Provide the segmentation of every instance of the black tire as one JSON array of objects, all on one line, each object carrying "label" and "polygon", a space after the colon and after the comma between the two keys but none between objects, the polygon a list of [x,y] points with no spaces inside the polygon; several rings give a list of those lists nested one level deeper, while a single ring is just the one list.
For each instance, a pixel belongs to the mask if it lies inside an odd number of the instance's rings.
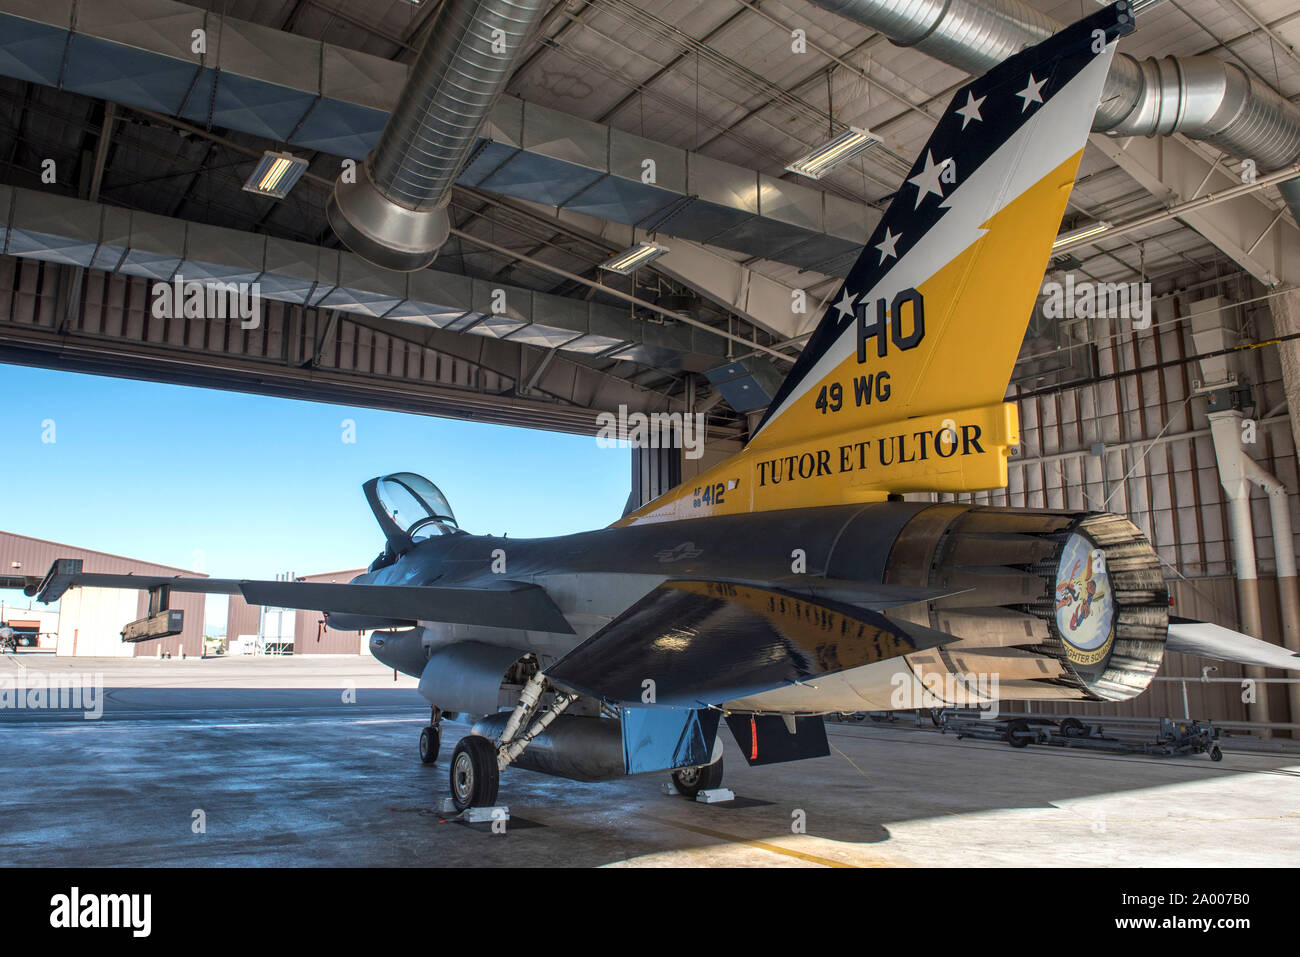
[{"label": "black tire", "polygon": [[426,765],[436,764],[440,748],[440,728],[431,725],[424,727],[421,731],[419,739],[419,751],[421,762]]},{"label": "black tire", "polygon": [[1005,735],[1007,743],[1012,747],[1017,748],[1023,748],[1028,746],[1031,742],[1030,738],[1021,735],[1021,733],[1031,731],[1030,727],[1027,721],[1023,719],[1015,719],[1007,727]]},{"label": "black tire", "polygon": [[1223,757],[1223,753],[1217,744],[1210,748],[1209,755],[1212,761],[1217,762],[1222,761]]},{"label": "black tire", "polygon": [[492,806],[496,803],[499,784],[499,774],[496,749],[491,741],[478,735],[471,735],[462,739],[455,748],[450,766],[450,786],[452,799],[456,808],[462,811],[470,807]]},{"label": "black tire", "polygon": [[674,786],[680,794],[693,799],[699,791],[712,789],[720,786],[723,778],[723,759],[719,758],[715,763],[703,767],[679,769],[671,773]]},{"label": "black tire", "polygon": [[1060,722],[1059,726],[1059,730],[1062,736],[1067,737],[1087,737],[1087,729],[1077,718],[1067,717]]}]

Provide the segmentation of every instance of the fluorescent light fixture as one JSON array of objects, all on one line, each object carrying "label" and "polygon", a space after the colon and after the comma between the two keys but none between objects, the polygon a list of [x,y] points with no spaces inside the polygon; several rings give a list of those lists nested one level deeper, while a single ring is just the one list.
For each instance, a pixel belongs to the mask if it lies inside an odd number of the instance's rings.
[{"label": "fluorescent light fixture", "polygon": [[1071,245],[1078,241],[1100,235],[1111,228],[1111,223],[1107,221],[1100,221],[1059,235],[1052,245],[1053,251],[1067,245]]},{"label": "fluorescent light fixture", "polygon": [[657,243],[646,241],[642,241],[635,246],[617,254],[600,265],[600,269],[626,275],[656,259],[668,252],[669,248]]},{"label": "fluorescent light fixture", "polygon": [[823,145],[806,154],[787,166],[785,170],[813,179],[819,179],[828,172],[880,142],[880,138],[866,130],[854,127],[850,128]]},{"label": "fluorescent light fixture", "polygon": [[[1160,4],[1164,0],[1133,0],[1130,4],[1130,9],[1133,14],[1139,14]],[[1096,0],[1099,6],[1109,6],[1113,0]]]},{"label": "fluorescent light fixture", "polygon": [[247,191],[281,200],[288,194],[307,168],[307,161],[287,153],[276,153],[267,151],[259,161],[242,188]]}]

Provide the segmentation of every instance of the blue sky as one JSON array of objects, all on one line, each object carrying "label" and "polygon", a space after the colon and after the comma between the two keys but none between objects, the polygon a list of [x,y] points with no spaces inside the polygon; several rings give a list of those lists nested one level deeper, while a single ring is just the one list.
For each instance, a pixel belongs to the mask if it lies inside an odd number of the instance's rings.
[{"label": "blue sky", "polygon": [[[630,488],[630,451],[598,448],[595,438],[235,393],[0,365],[0,424],[7,454],[1,482],[0,529],[204,572],[215,577],[268,578],[285,571],[304,574],[364,567],[379,552],[383,541],[359,489],[367,478],[395,471],[416,471],[440,485],[466,531],[525,537],[555,535],[604,526],[619,517]],[[355,444],[343,442],[344,419],[355,420]],[[53,422],[53,442],[43,442],[47,419]]]}]

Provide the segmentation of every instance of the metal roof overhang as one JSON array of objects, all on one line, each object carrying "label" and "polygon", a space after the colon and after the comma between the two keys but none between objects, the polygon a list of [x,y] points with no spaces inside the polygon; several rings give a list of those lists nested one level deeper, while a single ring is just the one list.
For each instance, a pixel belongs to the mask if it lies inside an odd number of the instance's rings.
[{"label": "metal roof overhang", "polygon": [[[344,157],[362,159],[374,145],[406,80],[406,65],[168,0],[97,0],[92,4],[63,0],[0,0],[0,74]],[[846,275],[880,215],[867,205],[647,139],[510,96],[502,96],[458,182],[483,189],[833,275]],[[654,160],[654,182],[646,182],[646,160]]]},{"label": "metal roof overhang", "polygon": [[721,363],[727,355],[726,340],[706,330],[686,325],[632,320],[625,309],[431,269],[407,273],[384,270],[349,252],[104,205],[37,190],[0,186],[0,253],[168,282],[180,279],[205,283],[258,283],[261,296],[275,300],[504,339],[546,349],[557,347],[563,352],[629,360],[664,368],[680,368],[689,356],[702,368]]}]

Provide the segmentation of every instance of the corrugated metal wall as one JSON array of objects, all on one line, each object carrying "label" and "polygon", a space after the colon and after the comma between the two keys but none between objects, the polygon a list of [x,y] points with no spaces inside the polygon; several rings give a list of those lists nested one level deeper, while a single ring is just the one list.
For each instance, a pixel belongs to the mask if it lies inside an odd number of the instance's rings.
[{"label": "corrugated metal wall", "polygon": [[243,599],[242,595],[230,595],[228,602],[226,632],[228,644],[242,635],[257,635],[259,628],[259,610],[257,606],[251,606]]},{"label": "corrugated metal wall", "polygon": [[[1194,578],[1231,574],[1228,522],[1206,415],[1206,398],[1193,394],[1193,383],[1201,377],[1198,363],[1182,361],[1196,354],[1178,298],[1157,302],[1157,320],[1153,330],[1102,338],[1098,350],[1100,375],[1116,377],[1081,387],[1050,390],[1015,389],[1011,396],[1020,409],[1021,446],[1010,463],[1008,489],[939,499],[1038,508],[1070,508],[1112,511],[1129,516],[1151,540],[1170,574]],[[1254,389],[1258,440],[1247,453],[1291,488],[1292,515],[1300,517],[1297,501],[1297,464],[1277,349],[1263,348],[1241,353],[1239,373]],[[1265,495],[1256,491],[1252,503],[1260,572],[1272,572],[1274,550]],[[1250,338],[1267,338],[1273,331],[1269,311],[1257,303],[1240,309],[1236,321],[1251,327]],[[1091,454],[1098,442],[1106,447],[1103,456]],[[1164,367],[1128,375],[1122,374],[1153,366]]]},{"label": "corrugated metal wall", "polygon": [[[160,649],[165,654],[201,656],[203,652],[203,632],[205,621],[205,595],[173,593],[170,606],[184,611],[184,630],[180,635],[125,645],[120,642],[120,628],[128,622],[146,616],[148,605],[148,592],[118,592],[124,597],[108,597],[106,589],[79,589],[70,592],[60,604],[58,654],[72,654],[75,638],[76,654],[123,654],[127,656],[156,656]],[[207,577],[201,573],[0,531],[0,567],[11,570],[9,574],[42,577],[57,558],[81,559],[85,572],[104,572]]]},{"label": "corrugated metal wall", "polygon": [[[310,362],[322,369],[361,373],[378,378],[465,388],[494,393],[509,389],[513,381],[454,357],[447,356],[351,322],[331,322],[327,310],[308,309],[269,299],[262,300],[261,324],[256,328],[242,329],[238,319],[160,318],[153,316],[150,280],[90,270],[84,272],[84,293],[78,315],[71,317],[72,329],[85,336],[150,344],[195,352],[296,365]],[[51,329],[58,326],[60,267],[50,263],[0,255],[0,314],[13,323]]]},{"label": "corrugated metal wall", "polygon": [[[1011,390],[1020,412],[1021,446],[1010,464],[1007,489],[935,499],[1017,507],[1104,510],[1127,515],[1152,542],[1166,571],[1177,614],[1239,628],[1225,497],[1221,489],[1204,396],[1194,393],[1201,373],[1187,320],[1188,296],[1178,295],[1156,301],[1153,329],[1135,332],[1127,321],[1091,320],[1090,339],[1097,348],[1099,381],[1065,389],[1024,382]],[[1238,377],[1253,389],[1258,436],[1246,453],[1289,486],[1293,521],[1300,521],[1297,460],[1277,349],[1261,348],[1244,351],[1234,361]],[[1252,504],[1265,639],[1281,644],[1272,536],[1266,495],[1255,489]],[[1142,696],[1123,704],[1038,706],[1037,711],[1158,717],[1183,715],[1182,689],[1177,683],[1158,682]],[[1225,287],[1200,289],[1191,299],[1221,294],[1238,303],[1227,315],[1229,325],[1243,330],[1242,341],[1259,341],[1273,335],[1273,319],[1259,291],[1229,279]],[[1187,689],[1192,716],[1221,720],[1247,720],[1239,686],[1198,684]],[[1199,676],[1202,660],[1168,653],[1159,676]],[[1271,721],[1292,721],[1282,687],[1274,686],[1269,696]],[[1242,669],[1221,663],[1215,677],[1240,677]],[[1097,443],[1105,447],[1102,455],[1092,454]],[[1269,670],[1268,677],[1295,677]]]},{"label": "corrugated metal wall", "polygon": [[[295,634],[295,654],[351,654],[368,653],[368,645],[361,632],[337,630],[323,627],[324,615],[318,612],[298,610]],[[363,573],[364,569],[306,576],[304,580],[309,582],[346,583]]]},{"label": "corrugated metal wall", "polygon": [[[324,616],[317,611],[298,610],[295,621],[294,654],[351,654],[368,653],[368,643],[361,632],[320,628]],[[259,613],[257,606],[250,606],[240,595],[233,595],[229,599],[227,617],[227,637],[232,641],[240,635],[254,635],[258,633]],[[332,582],[345,583],[362,573],[364,569],[336,572],[304,576],[303,580],[311,582]]]}]

